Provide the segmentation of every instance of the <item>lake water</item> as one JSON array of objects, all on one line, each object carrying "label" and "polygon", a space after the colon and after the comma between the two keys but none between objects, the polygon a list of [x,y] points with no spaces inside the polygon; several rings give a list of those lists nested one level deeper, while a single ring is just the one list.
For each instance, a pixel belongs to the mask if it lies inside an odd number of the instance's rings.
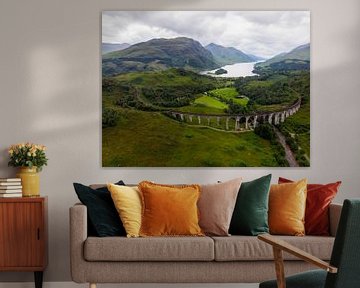
[{"label": "lake water", "polygon": [[202,71],[201,74],[209,75],[215,77],[237,77],[252,76],[257,75],[259,74],[255,74],[251,71],[254,69],[254,65],[259,62],[252,62],[248,63],[236,63],[231,65],[227,65],[220,68],[226,69],[225,70],[229,73],[218,75],[214,74],[216,70],[221,69],[219,68],[209,71]]}]

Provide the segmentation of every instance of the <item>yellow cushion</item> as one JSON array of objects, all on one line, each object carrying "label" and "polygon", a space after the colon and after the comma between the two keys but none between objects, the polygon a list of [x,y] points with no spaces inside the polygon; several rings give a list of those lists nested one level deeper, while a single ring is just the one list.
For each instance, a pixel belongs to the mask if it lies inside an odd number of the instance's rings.
[{"label": "yellow cushion", "polygon": [[176,186],[156,184],[146,181],[144,181],[139,184],[139,188],[141,192],[143,210],[142,217],[142,223],[140,231],[140,236],[181,236],[194,235],[198,236],[203,235],[198,223],[199,221],[197,204],[200,194],[200,189],[199,185],[192,185]]},{"label": "yellow cushion", "polygon": [[140,192],[138,188],[136,187],[121,186],[112,184],[108,184],[107,186],[115,205],[127,234],[127,237],[139,237],[139,232],[141,225],[141,218],[142,208]]},{"label": "yellow cushion", "polygon": [[297,182],[282,184],[272,185],[270,189],[269,200],[269,228],[271,234],[294,235],[299,236],[303,236],[305,233],[304,223],[307,191],[307,179],[303,179]]}]

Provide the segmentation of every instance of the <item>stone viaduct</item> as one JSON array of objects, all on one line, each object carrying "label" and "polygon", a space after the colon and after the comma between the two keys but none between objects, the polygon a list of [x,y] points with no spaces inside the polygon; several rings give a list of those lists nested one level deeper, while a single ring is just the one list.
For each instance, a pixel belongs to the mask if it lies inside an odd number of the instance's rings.
[{"label": "stone viaduct", "polygon": [[210,126],[215,123],[215,127],[219,129],[227,130],[232,131],[241,131],[252,130],[260,123],[267,123],[277,125],[285,121],[286,118],[296,113],[300,107],[301,103],[300,97],[296,102],[289,106],[278,111],[264,111],[247,114],[230,115],[218,114],[203,114],[187,112],[171,111],[163,112],[167,115],[179,121],[201,125],[205,125]]}]

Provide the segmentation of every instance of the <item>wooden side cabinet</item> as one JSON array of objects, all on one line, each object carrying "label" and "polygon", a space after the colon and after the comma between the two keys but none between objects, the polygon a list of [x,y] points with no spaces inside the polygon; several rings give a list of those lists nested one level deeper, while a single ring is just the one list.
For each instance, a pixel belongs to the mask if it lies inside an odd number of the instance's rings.
[{"label": "wooden side cabinet", "polygon": [[43,280],[43,272],[47,265],[47,197],[35,197],[33,198],[0,198],[0,271],[30,271],[34,272],[36,288],[41,288]]}]

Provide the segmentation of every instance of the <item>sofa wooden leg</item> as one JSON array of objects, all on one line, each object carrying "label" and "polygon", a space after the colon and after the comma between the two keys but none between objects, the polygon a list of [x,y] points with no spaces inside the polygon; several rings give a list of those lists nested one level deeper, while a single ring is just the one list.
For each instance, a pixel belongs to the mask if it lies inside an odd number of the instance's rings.
[{"label": "sofa wooden leg", "polygon": [[96,288],[96,284],[94,283],[89,283],[89,288]]}]

